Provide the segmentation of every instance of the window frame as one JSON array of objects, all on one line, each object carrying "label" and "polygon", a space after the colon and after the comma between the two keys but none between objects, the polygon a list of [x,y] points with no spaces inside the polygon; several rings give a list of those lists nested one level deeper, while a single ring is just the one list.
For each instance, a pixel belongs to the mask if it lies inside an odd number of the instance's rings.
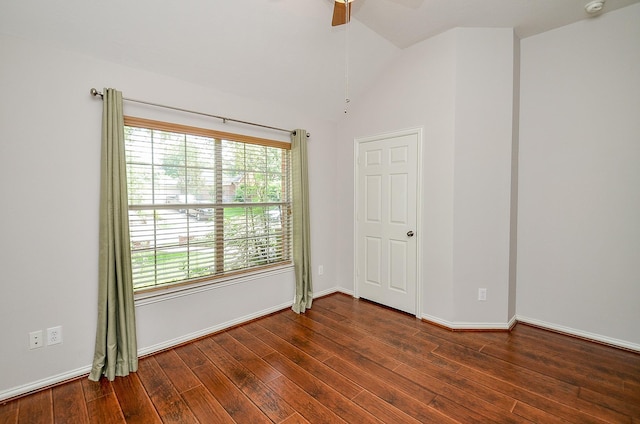
[{"label": "window frame", "polygon": [[[271,272],[283,267],[289,267],[293,266],[292,247],[292,235],[293,231],[292,218],[292,210],[293,206],[291,190],[290,153],[288,156],[285,186],[289,198],[276,202],[240,202],[226,203],[217,201],[212,203],[198,203],[196,207],[209,207],[214,206],[218,209],[228,207],[251,207],[280,206],[284,215],[282,222],[282,260],[272,263],[218,273],[214,273],[198,277],[160,284],[156,282],[151,286],[134,287],[134,294],[142,295],[160,290],[182,290],[191,286],[198,287],[203,285],[216,284],[242,277],[250,278],[255,275]],[[159,131],[210,138],[216,142],[220,140],[280,149],[287,151],[291,151],[291,143],[263,138],[173,123],[130,116],[124,116],[124,126]],[[161,209],[173,209],[161,204],[152,203],[150,204],[134,205],[128,204],[129,211],[154,209],[154,212]],[[224,226],[222,232],[215,230],[216,250],[224,240]],[[221,161],[216,160],[215,171],[222,173]],[[216,262],[220,261],[220,257],[225,257],[224,248],[221,256],[217,254]],[[220,225],[222,221],[219,216],[215,225]],[[189,208],[190,204],[186,202],[183,206]],[[130,222],[129,229],[131,235],[132,228]],[[127,178],[127,189],[130,182]],[[131,241],[132,254],[134,249]]]}]

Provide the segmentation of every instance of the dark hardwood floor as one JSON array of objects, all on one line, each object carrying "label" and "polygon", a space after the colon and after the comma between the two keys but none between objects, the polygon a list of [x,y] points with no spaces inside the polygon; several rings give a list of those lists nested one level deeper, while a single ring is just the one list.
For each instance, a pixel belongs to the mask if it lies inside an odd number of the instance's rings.
[{"label": "dark hardwood floor", "polygon": [[140,360],[139,371],[125,378],[95,383],[83,378],[0,405],[0,423],[154,423],[158,422],[201,423],[396,423],[515,423],[528,422],[551,423],[640,423],[640,355],[565,336],[520,324],[510,332],[452,332],[380,306],[339,294],[315,300],[312,309],[299,316],[288,310]]}]

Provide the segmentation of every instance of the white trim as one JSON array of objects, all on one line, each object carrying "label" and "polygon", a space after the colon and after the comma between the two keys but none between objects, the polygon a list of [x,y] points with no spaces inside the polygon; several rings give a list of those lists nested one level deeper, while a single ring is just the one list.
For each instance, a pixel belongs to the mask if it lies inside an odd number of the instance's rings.
[{"label": "white trim", "polygon": [[421,318],[429,322],[437,324],[453,330],[509,330],[515,322],[515,317],[507,323],[471,322],[452,322],[433,316],[423,314]]},{"label": "white trim", "polygon": [[416,311],[415,315],[418,319],[422,314],[422,264],[421,255],[422,251],[421,247],[425,238],[422,231],[423,209],[422,211],[423,201],[422,191],[423,160],[422,148],[423,142],[423,127],[412,129],[416,132],[418,138],[417,143],[417,168],[416,205],[417,209],[416,226],[417,241],[416,248],[416,257],[418,258],[416,272]]},{"label": "white trim", "polygon": [[359,143],[357,139],[354,139],[353,148],[354,157],[353,170],[353,178],[354,190],[353,197],[354,201],[353,206],[353,232],[352,236],[353,248],[353,297],[359,300],[358,283],[358,269],[357,244],[358,212],[358,178],[359,156]]},{"label": "white trim", "polygon": [[560,333],[598,342],[609,345],[638,352],[640,352],[640,344],[638,344],[593,333],[547,322],[540,320],[519,315],[516,316],[517,321],[546,329]]},{"label": "white trim", "polygon": [[16,387],[0,392],[0,401],[23,395],[32,392],[69,380],[74,379],[83,375],[87,375],[90,373],[92,366],[88,365],[74,370],[59,374]]},{"label": "white trim", "polygon": [[341,287],[335,287],[319,292],[314,292],[314,299],[330,295],[336,293],[340,293],[354,297],[353,296],[353,291],[347,290]]},{"label": "white trim", "polygon": [[416,171],[417,175],[416,188],[416,216],[415,231],[417,235],[416,248],[416,257],[418,258],[416,266],[415,317],[420,318],[422,314],[422,304],[421,300],[422,286],[422,261],[420,259],[422,239],[422,179],[423,159],[422,155],[423,133],[423,127],[414,127],[370,136],[354,138],[354,161],[353,172],[354,192],[353,241],[354,289],[353,297],[359,300],[358,285],[358,252],[357,248],[358,208],[358,171],[360,166],[359,161],[359,147],[363,143],[387,139],[389,138],[410,135],[416,135],[417,139],[417,146]]},{"label": "white trim", "polygon": [[355,298],[355,295],[353,290],[348,290],[344,288],[340,287],[335,291],[341,293],[348,295]]}]

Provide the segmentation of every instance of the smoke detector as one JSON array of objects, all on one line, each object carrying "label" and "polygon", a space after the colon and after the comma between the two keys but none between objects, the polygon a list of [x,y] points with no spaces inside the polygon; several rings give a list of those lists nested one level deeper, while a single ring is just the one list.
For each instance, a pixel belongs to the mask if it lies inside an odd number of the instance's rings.
[{"label": "smoke detector", "polygon": [[600,13],[603,10],[605,2],[604,0],[595,0],[590,2],[585,5],[585,10],[588,14],[593,15]]}]

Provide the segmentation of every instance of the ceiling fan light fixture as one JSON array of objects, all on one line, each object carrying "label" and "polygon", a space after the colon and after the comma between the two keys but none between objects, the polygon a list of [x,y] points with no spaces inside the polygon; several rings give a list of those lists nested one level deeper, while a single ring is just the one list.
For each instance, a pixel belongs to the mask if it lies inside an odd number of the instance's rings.
[{"label": "ceiling fan light fixture", "polygon": [[593,15],[600,13],[603,10],[605,2],[604,0],[595,0],[590,2],[585,5],[585,10],[588,14]]}]

